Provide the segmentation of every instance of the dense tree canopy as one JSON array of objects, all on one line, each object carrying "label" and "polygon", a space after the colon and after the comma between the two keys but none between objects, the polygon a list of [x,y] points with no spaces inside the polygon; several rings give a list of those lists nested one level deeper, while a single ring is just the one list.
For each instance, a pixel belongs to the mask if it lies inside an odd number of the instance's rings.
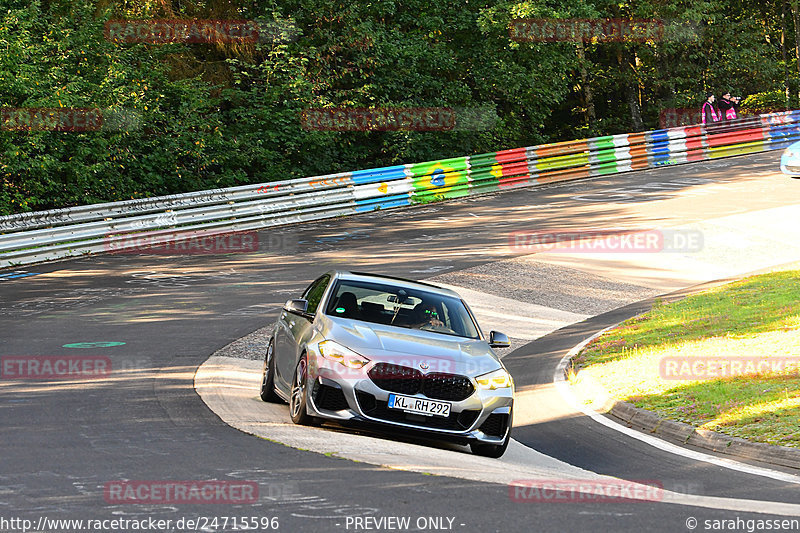
[{"label": "dense tree canopy", "polygon": [[[569,4],[552,0],[511,1],[389,0],[342,2],[327,0],[197,0],[190,2],[175,0],[0,0],[0,110],[28,108],[102,108],[106,120],[101,131],[23,131],[0,127],[0,214],[270,181],[485,152],[573,138],[656,128],[662,109],[698,107],[706,90],[751,95],[752,106],[775,107],[797,106],[799,29],[797,0],[740,3],[729,0],[579,0]],[[319,131],[304,129],[300,118],[304,109],[325,107],[440,107],[475,110],[495,118],[483,127],[450,131]],[[178,43],[159,44],[114,41],[105,31],[107,20],[169,19],[251,20],[287,31],[282,37],[255,42]],[[664,24],[660,38],[606,42],[522,42],[512,38],[508,25],[517,19],[656,19]]]}]

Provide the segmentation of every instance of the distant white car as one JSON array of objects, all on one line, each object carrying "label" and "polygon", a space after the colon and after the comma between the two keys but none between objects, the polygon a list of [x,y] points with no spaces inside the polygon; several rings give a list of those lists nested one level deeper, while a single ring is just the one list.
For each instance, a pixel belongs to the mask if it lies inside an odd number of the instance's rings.
[{"label": "distant white car", "polygon": [[514,391],[513,379],[491,348],[509,347],[508,336],[494,331],[485,338],[467,305],[455,292],[424,283],[383,276],[332,270],[314,281],[299,298],[287,301],[273,329],[265,360],[260,395],[263,401],[287,401],[291,419],[298,424],[311,424],[324,420],[370,424],[404,434],[418,432],[433,438],[469,444],[474,454],[492,457],[503,456],[510,439]]},{"label": "distant white car", "polygon": [[794,178],[800,178],[800,140],[785,149],[782,155],[780,167],[782,172],[787,175]]}]

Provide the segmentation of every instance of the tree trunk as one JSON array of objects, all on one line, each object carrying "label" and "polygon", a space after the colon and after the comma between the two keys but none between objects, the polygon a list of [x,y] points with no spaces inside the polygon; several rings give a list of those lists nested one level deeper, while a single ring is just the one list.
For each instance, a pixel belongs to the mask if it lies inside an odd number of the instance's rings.
[{"label": "tree trunk", "polygon": [[781,35],[780,39],[781,51],[781,55],[784,67],[784,85],[785,91],[786,109],[789,108],[790,91],[789,84],[789,71],[787,61],[786,41],[785,37],[786,31],[786,24],[785,20],[786,16],[786,10],[787,0],[781,0]]},{"label": "tree trunk", "polygon": [[[798,8],[798,0],[794,0],[793,13],[793,17],[795,33],[795,45],[796,63],[798,72],[798,76],[800,79],[800,8]],[[798,100],[800,100],[800,88],[798,88]]]},{"label": "tree trunk", "polygon": [[623,75],[626,99],[630,110],[631,122],[633,129],[637,132],[643,130],[643,122],[641,116],[638,94],[638,83],[636,83],[636,73],[631,64],[624,60],[622,45],[617,49],[617,58],[620,71]]},{"label": "tree trunk", "polygon": [[637,88],[632,84],[628,84],[626,89],[627,99],[631,114],[631,119],[634,131],[638,132],[643,130],[643,122],[641,117]]},{"label": "tree trunk", "polygon": [[577,49],[580,65],[580,73],[582,81],[583,93],[585,108],[585,120],[588,126],[593,129],[596,121],[596,115],[591,86],[586,66],[586,62],[584,45],[582,41],[578,41],[577,45]]}]

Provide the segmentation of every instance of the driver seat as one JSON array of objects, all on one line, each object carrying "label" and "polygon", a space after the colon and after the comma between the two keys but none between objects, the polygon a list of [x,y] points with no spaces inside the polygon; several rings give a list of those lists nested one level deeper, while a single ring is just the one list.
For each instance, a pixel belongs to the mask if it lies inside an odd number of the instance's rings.
[{"label": "driver seat", "polygon": [[336,308],[343,308],[344,312],[335,314],[338,316],[346,318],[358,318],[359,312],[359,308],[356,296],[351,292],[344,292],[338,297]]}]

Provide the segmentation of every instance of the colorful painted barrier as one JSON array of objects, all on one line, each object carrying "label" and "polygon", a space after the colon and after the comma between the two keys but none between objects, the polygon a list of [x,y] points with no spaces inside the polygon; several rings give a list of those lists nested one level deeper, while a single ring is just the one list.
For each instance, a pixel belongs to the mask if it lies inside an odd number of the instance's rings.
[{"label": "colorful painted barrier", "polygon": [[800,111],[785,111],[706,126],[695,125],[637,133],[613,135],[506,150],[476,155],[238,187],[0,217],[0,268],[97,252],[132,241],[138,236],[164,229],[183,232],[237,232],[458,198],[502,190],[619,173],[784,148],[800,138]]}]

